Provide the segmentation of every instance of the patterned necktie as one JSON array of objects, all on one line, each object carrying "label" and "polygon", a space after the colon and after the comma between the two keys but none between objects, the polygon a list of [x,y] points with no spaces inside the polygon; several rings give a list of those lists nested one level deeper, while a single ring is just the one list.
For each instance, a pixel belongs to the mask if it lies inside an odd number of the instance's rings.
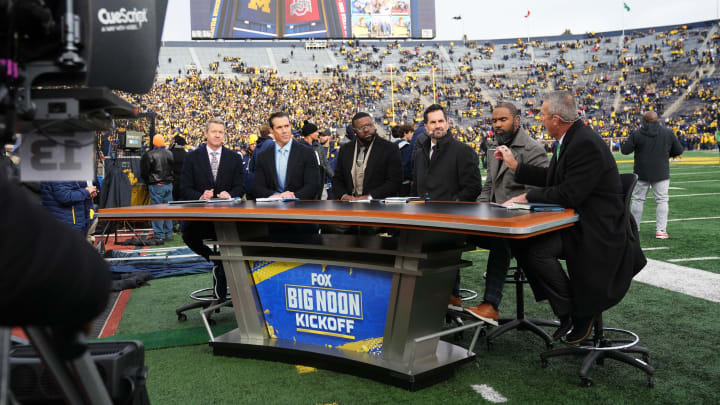
[{"label": "patterned necktie", "polygon": [[219,164],[218,156],[219,152],[211,152],[211,161],[210,159],[211,170],[213,175],[213,179],[216,180]]}]

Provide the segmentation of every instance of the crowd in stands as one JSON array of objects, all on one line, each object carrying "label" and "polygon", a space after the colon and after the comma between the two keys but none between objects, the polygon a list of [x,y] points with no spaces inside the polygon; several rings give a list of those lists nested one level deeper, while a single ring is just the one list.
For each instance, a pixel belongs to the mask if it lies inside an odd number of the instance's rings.
[{"label": "crowd in stands", "polygon": [[[421,121],[423,108],[436,100],[448,110],[453,135],[478,150],[491,137],[490,124],[491,105],[499,101],[510,101],[522,109],[524,130],[548,145],[551,139],[543,132],[539,112],[542,96],[548,90],[571,90],[579,100],[579,116],[614,148],[638,125],[644,112],[654,110],[660,114],[665,125],[673,130],[687,149],[715,148],[714,134],[718,125],[720,71],[714,73],[720,62],[720,37],[716,24],[692,28],[679,27],[659,32],[652,30],[628,32],[623,39],[591,33],[580,38],[568,39],[518,40],[510,43],[474,42],[439,44],[424,43],[405,46],[398,41],[364,43],[356,41],[328,42],[329,49],[342,64],[324,70],[325,74],[315,78],[280,77],[271,68],[246,66],[240,57],[218,54],[217,60],[235,63],[236,71],[250,74],[227,76],[217,74],[168,77],[158,82],[148,95],[128,97],[145,110],[157,113],[157,132],[169,139],[178,134],[184,135],[192,147],[202,142],[202,124],[211,116],[220,116],[228,122],[228,145],[236,149],[244,148],[271,111],[287,111],[297,131],[306,119],[341,136],[352,115],[359,110],[370,111],[387,134],[391,125],[404,123],[416,125]],[[304,52],[314,51],[292,48],[290,63]],[[210,71],[218,70],[216,61]]]}]

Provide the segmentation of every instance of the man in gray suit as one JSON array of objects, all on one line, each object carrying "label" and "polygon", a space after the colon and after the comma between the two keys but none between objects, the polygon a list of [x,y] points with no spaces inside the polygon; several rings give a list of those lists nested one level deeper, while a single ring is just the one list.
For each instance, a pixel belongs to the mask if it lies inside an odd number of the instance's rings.
[{"label": "man in gray suit", "polygon": [[[480,305],[464,309],[477,318],[497,326],[498,310],[502,297],[502,293],[507,272],[512,255],[509,242],[504,239],[481,237],[470,238],[468,242],[490,250],[487,266],[485,291],[483,301]],[[535,166],[547,167],[549,162],[545,151],[541,144],[529,136],[520,126],[520,119],[519,112],[513,104],[502,102],[495,106],[492,115],[492,123],[496,145],[505,145],[511,150],[516,160]],[[517,183],[514,179],[515,171],[494,157],[494,147],[488,150],[487,176],[480,195],[476,200],[483,202],[503,203],[516,196],[527,192],[529,188],[525,185]]]}]

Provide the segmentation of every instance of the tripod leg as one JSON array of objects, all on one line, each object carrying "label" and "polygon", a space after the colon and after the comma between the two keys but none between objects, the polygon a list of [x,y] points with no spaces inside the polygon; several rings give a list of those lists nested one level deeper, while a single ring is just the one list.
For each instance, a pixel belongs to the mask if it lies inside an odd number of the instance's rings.
[{"label": "tripod leg", "polygon": [[53,346],[50,335],[39,327],[25,327],[26,333],[29,337],[35,349],[54,376],[68,403],[72,405],[93,404],[110,405],[112,402],[96,367],[87,350],[78,358],[71,361],[72,369],[60,357]]},{"label": "tripod leg", "polygon": [[0,327],[0,405],[7,405],[10,398],[9,383],[10,378],[9,371],[9,359],[10,343],[11,329],[9,328]]},{"label": "tripod leg", "polygon": [[131,231],[135,236],[142,244],[143,246],[147,246],[145,242],[137,232],[133,226],[131,225],[129,221],[124,221],[124,226],[131,230]]}]

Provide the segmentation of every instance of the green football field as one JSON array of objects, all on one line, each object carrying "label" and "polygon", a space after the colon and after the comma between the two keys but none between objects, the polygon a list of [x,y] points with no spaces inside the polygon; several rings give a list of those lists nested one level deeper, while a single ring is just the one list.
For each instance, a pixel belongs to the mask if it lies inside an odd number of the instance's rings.
[{"label": "green football field", "polygon": [[[187,301],[187,292],[209,284],[208,274],[153,280],[150,285],[133,291],[114,339],[140,339],[146,346],[145,361],[149,367],[148,390],[152,404],[436,404],[445,403],[470,404],[502,402],[524,404],[642,404],[655,403],[678,404],[720,404],[720,358],[718,354],[720,307],[717,288],[720,275],[720,158],[717,152],[686,152],[681,161],[671,163],[669,240],[655,240],[655,205],[651,194],[646,203],[640,230],[643,247],[650,262],[644,281],[634,281],[627,295],[621,303],[604,313],[605,326],[631,329],[640,336],[641,344],[650,349],[650,364],[655,367],[655,387],[649,389],[645,373],[612,360],[590,370],[595,386],[582,389],[577,373],[581,358],[565,357],[551,359],[548,368],[542,368],[539,355],[545,348],[543,341],[528,332],[512,331],[498,338],[489,350],[484,337],[477,342],[475,360],[458,368],[454,378],[416,392],[412,392],[354,376],[284,363],[213,356],[198,312],[190,312],[186,322],[178,322],[173,309]],[[487,251],[476,251],[464,254],[474,265],[462,271],[463,287],[479,291],[481,299]],[[526,313],[533,318],[553,319],[547,302],[535,303],[526,287]],[[217,335],[234,328],[233,313],[227,309],[214,317],[218,323],[212,328]],[[512,316],[515,308],[514,286],[507,285],[500,316]],[[617,154],[620,173],[632,172],[632,157]],[[460,337],[451,339],[457,344],[467,347],[472,339],[469,332]],[[693,291],[685,291],[684,285],[693,285]],[[715,284],[708,284],[698,280],[714,280]],[[670,273],[674,281],[663,280]],[[479,298],[465,304],[479,304]],[[660,268],[667,273],[655,273]]]}]

